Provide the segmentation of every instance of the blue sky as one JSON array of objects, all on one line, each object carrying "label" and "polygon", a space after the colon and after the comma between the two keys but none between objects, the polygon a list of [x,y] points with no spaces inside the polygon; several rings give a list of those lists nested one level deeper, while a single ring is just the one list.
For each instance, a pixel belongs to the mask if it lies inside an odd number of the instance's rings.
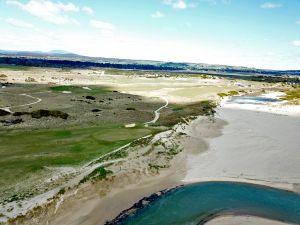
[{"label": "blue sky", "polygon": [[204,63],[221,64],[276,69],[300,69],[300,0],[273,0],[269,1],[261,0],[67,0],[0,0],[0,49],[49,51],[55,49],[60,49],[83,55],[122,58]]}]

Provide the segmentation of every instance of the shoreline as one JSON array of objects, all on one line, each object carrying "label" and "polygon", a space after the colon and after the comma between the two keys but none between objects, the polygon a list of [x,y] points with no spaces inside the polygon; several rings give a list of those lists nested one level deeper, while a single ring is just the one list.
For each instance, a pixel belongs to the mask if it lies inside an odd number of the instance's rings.
[{"label": "shoreline", "polygon": [[[272,186],[264,184],[260,182],[246,182],[237,179],[233,180],[220,180],[216,179],[216,180],[211,179],[206,181],[187,183],[171,188],[164,189],[160,191],[153,193],[150,195],[142,198],[131,206],[131,207],[124,210],[117,216],[112,220],[105,223],[105,225],[112,225],[123,224],[124,220],[126,220],[129,216],[133,214],[138,210],[144,209],[152,203],[169,194],[176,190],[189,185],[206,183],[223,182],[252,185],[258,186],[266,188],[272,188],[283,191],[300,194],[291,190],[285,189],[283,187],[279,188],[273,184]],[[265,222],[272,222],[278,222],[278,224],[286,225],[290,224],[284,221],[279,221],[266,218],[262,218],[254,215],[250,215],[237,213],[223,213],[219,214],[212,214],[201,220],[197,225],[219,225],[214,223],[215,218],[222,221],[219,221],[220,225],[226,224],[221,220],[225,217],[231,217],[235,219],[239,217],[243,217],[242,219],[238,219],[240,223],[244,217],[251,218],[249,222],[254,222],[254,224],[261,220],[265,220]],[[265,224],[260,224],[263,225]]]},{"label": "shoreline", "polygon": [[[183,178],[185,179],[181,180],[184,186],[187,185],[201,182],[215,182],[219,181],[230,182],[245,183],[253,185],[257,185],[274,188],[282,190],[299,194],[300,192],[300,188],[299,190],[295,188],[295,184],[293,181],[289,182],[281,181],[282,182],[265,179],[256,179],[244,177],[232,177],[216,176],[214,177],[209,177],[189,179]],[[252,225],[257,224],[257,222],[264,222],[263,225],[269,225],[273,224],[274,220],[265,219],[253,216],[248,216],[247,218]],[[272,112],[268,111],[254,110],[249,109],[255,113],[280,114],[282,115],[283,111],[282,111],[277,108],[267,105],[275,110]],[[291,115],[291,113],[294,113],[293,108],[296,106],[289,106],[287,111],[289,112],[288,117],[294,117],[298,115]],[[233,220],[237,220],[242,223],[243,218],[239,218],[238,219],[239,215],[233,215]],[[231,224],[231,220],[227,223],[221,220],[217,225],[221,224],[222,225],[227,225]],[[279,225],[286,225],[289,223],[282,222],[278,222],[274,222]],[[142,198],[135,204],[139,205],[145,199]],[[205,139],[209,143],[213,138],[209,137]],[[114,219],[122,219],[122,213]],[[212,220],[210,219],[204,223],[209,225]],[[221,106],[224,106],[224,102],[228,100],[228,99],[222,101]],[[216,219],[217,218],[225,216],[223,215],[217,215]],[[123,213],[127,214],[127,210],[124,210]],[[175,186],[172,190],[177,188]],[[250,110],[246,108],[245,110]],[[210,225],[214,225],[213,223]],[[113,224],[115,223],[110,223]],[[241,223],[236,223],[239,224]]]}]

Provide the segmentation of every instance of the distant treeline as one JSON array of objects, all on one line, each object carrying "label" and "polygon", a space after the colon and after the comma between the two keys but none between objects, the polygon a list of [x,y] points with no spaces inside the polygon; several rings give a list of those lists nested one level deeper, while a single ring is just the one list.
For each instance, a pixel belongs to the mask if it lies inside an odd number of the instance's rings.
[{"label": "distant treeline", "polygon": [[267,80],[273,82],[288,82],[299,83],[300,70],[279,71],[277,70],[267,70],[235,67],[231,66],[222,66],[198,64],[163,62],[149,63],[148,65],[146,60],[141,63],[137,62],[139,61],[131,60],[105,59],[107,62],[92,61],[93,59],[83,57],[82,59],[68,58],[59,59],[55,58],[43,58],[20,56],[12,56],[4,55],[0,57],[0,64],[23,66],[38,67],[70,68],[107,68],[114,69],[133,70],[156,71],[179,72],[185,74],[207,74],[219,76],[233,76],[236,78],[253,80],[262,81],[266,80],[267,75],[269,77]]},{"label": "distant treeline", "polygon": [[66,68],[90,68],[94,67],[103,68],[128,69],[137,70],[167,70],[165,71],[171,70],[169,71],[179,70],[180,68],[164,66],[157,65],[137,64],[132,64],[110,63],[100,63],[96,62],[78,61],[69,60],[49,59],[30,58],[18,57],[0,57],[0,64],[7,64],[24,66],[39,67],[43,67]]}]

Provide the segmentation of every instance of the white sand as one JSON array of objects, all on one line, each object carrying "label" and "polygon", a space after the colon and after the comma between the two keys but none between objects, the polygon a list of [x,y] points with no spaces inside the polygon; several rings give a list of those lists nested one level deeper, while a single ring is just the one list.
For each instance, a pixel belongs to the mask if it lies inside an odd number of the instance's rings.
[{"label": "white sand", "polygon": [[[217,112],[217,117],[224,120],[229,124],[224,128],[222,136],[212,139],[207,139],[210,146],[210,150],[203,154],[189,157],[188,160],[189,169],[183,181],[188,182],[211,180],[238,180],[259,183],[265,183],[269,185],[278,186],[296,190],[300,183],[300,147],[300,117],[295,116],[300,110],[294,112],[294,116],[288,116],[280,114],[273,108],[276,114],[259,111],[254,111],[244,108],[244,105],[240,105],[240,109],[233,108],[225,103]],[[265,107],[272,107],[268,105]]]}]

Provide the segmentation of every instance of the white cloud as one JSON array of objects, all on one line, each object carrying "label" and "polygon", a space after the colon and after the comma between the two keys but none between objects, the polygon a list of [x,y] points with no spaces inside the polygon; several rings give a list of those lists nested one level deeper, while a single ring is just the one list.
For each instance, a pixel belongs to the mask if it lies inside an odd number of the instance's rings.
[{"label": "white cloud", "polygon": [[97,20],[90,20],[90,26],[97,29],[101,30],[102,34],[104,34],[108,35],[112,34],[112,32],[116,29],[114,25],[108,22],[101,21]]},{"label": "white cloud", "polygon": [[153,18],[162,18],[166,16],[162,13],[163,12],[157,11],[151,15]]},{"label": "white cloud", "polygon": [[188,4],[185,0],[163,0],[163,3],[172,7],[175,9],[185,9],[189,7],[193,7],[196,5],[192,3]]},{"label": "white cloud", "polygon": [[260,8],[267,9],[272,9],[282,7],[282,4],[274,3],[270,2],[266,2],[260,6],[262,7]]},{"label": "white cloud", "polygon": [[15,27],[26,29],[30,29],[38,31],[36,30],[39,30],[32,25],[32,24],[24,22],[25,21],[15,19],[13,18],[9,18],[5,20],[7,23]]},{"label": "white cloud", "polygon": [[199,1],[210,3],[208,4],[217,5],[218,3],[225,4],[231,4],[231,0],[201,0]]},{"label": "white cloud", "polygon": [[55,2],[48,0],[31,0],[24,4],[17,0],[7,0],[6,3],[9,4],[18,6],[18,7],[32,15],[41,19],[45,21],[59,25],[66,24],[78,24],[78,22],[74,19],[70,18],[66,13],[71,12],[78,12],[79,8],[75,5],[71,3],[64,4],[60,2]]},{"label": "white cloud", "polygon": [[83,8],[82,6],[82,11],[85,12],[85,13],[90,15],[94,13],[93,9],[89,7],[85,6]]},{"label": "white cloud", "polygon": [[292,45],[296,47],[300,47],[300,40],[294,40],[292,43]]}]

